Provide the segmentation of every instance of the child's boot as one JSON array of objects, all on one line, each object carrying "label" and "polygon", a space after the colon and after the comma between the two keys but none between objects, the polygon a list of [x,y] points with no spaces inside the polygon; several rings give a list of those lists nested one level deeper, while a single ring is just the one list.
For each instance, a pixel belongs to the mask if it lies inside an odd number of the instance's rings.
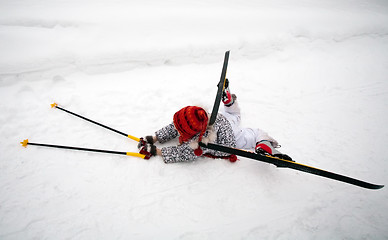
[{"label": "child's boot", "polygon": [[228,79],[225,79],[225,84],[224,89],[222,95],[222,101],[226,107],[228,107],[232,106],[234,102],[237,98],[235,94],[231,94],[229,87],[229,83]]},{"label": "child's boot", "polygon": [[292,158],[287,155],[280,152],[272,146],[271,142],[267,140],[264,140],[257,143],[255,149],[256,153],[263,155],[268,155],[276,157],[282,159],[290,161],[293,161]]}]

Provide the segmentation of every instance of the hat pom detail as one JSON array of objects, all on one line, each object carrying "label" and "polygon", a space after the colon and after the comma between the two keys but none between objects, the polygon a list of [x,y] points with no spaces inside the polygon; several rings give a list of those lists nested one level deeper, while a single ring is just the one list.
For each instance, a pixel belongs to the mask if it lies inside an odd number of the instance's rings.
[{"label": "hat pom detail", "polygon": [[230,155],[229,158],[230,162],[236,162],[237,160],[237,156],[235,155]]},{"label": "hat pom detail", "polygon": [[194,150],[194,154],[197,156],[201,156],[203,153],[202,149],[200,148],[198,148]]}]

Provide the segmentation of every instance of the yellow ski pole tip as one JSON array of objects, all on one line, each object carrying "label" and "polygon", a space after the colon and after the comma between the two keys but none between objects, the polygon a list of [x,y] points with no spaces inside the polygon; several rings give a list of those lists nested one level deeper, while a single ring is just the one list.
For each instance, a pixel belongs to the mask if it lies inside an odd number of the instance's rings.
[{"label": "yellow ski pole tip", "polygon": [[23,140],[25,141],[19,142],[21,143],[23,147],[27,147],[28,143],[28,139]]},{"label": "yellow ski pole tip", "polygon": [[54,108],[58,106],[58,104],[54,102],[55,103],[51,104],[51,108]]}]

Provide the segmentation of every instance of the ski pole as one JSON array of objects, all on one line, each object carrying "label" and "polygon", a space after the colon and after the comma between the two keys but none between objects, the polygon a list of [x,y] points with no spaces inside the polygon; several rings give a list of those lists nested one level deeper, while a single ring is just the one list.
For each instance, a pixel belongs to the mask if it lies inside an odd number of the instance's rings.
[{"label": "ski pole", "polygon": [[104,153],[113,154],[125,155],[129,156],[138,157],[144,159],[149,159],[150,157],[150,155],[133,152],[124,152],[118,151],[104,150],[98,149],[84,148],[67,146],[57,145],[48,144],[36,143],[29,142],[28,139],[23,140],[25,141],[19,142],[21,143],[23,147],[27,147],[27,145],[32,145],[44,147],[56,148],[65,149],[76,150],[94,152]]},{"label": "ski pole", "polygon": [[135,141],[139,142],[140,140],[141,139],[128,134],[122,132],[107,126],[92,120],[80,115],[67,110],[61,107],[59,107],[57,103],[54,103],[50,105],[52,108],[56,108],[80,118],[95,124],[112,131],[127,137]]}]

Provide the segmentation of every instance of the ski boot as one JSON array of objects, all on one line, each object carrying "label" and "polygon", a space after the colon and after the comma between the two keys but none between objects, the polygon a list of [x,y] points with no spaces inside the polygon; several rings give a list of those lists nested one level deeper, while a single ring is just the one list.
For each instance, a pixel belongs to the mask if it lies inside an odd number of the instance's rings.
[{"label": "ski boot", "polygon": [[255,152],[258,154],[276,157],[277,158],[294,162],[291,157],[290,157],[287,155],[280,152],[273,147],[270,141],[264,140],[257,143],[255,148]]},{"label": "ski boot", "polygon": [[228,107],[232,106],[234,102],[237,98],[238,97],[234,94],[231,94],[230,91],[229,87],[229,83],[228,79],[225,79],[225,84],[224,89],[222,95],[222,101],[226,107]]}]

